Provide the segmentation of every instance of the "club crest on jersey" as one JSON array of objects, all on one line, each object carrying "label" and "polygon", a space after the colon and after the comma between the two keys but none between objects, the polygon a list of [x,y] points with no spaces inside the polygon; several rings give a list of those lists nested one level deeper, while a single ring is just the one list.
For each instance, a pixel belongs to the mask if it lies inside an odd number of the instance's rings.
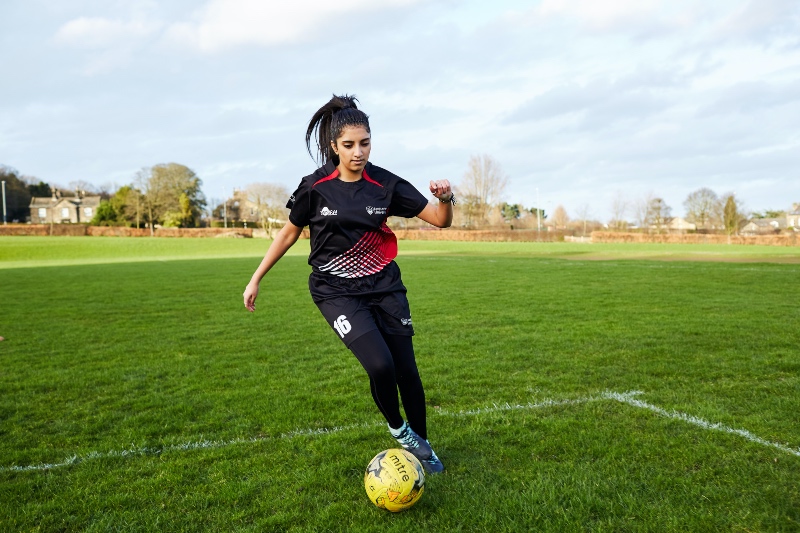
[{"label": "club crest on jersey", "polygon": [[378,214],[379,215],[385,215],[388,208],[384,207],[379,207],[367,206],[366,209],[368,215]]},{"label": "club crest on jersey", "polygon": [[323,216],[335,216],[339,213],[338,212],[337,210],[332,210],[327,207],[323,207],[319,213]]}]

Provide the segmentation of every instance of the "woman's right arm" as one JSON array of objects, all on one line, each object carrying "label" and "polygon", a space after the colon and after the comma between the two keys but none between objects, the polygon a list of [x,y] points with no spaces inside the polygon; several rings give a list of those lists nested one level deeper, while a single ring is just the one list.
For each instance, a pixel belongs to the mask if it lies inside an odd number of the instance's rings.
[{"label": "woman's right arm", "polygon": [[260,281],[267,273],[299,238],[303,228],[296,226],[291,222],[287,222],[285,226],[280,230],[269,247],[263,259],[253,275],[243,294],[245,308],[251,312],[255,312],[255,301],[258,295]]}]

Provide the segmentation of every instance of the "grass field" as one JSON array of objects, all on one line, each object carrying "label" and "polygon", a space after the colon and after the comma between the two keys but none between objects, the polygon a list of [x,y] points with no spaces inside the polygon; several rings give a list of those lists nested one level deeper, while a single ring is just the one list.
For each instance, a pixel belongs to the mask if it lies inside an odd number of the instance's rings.
[{"label": "grass field", "polygon": [[363,490],[363,469],[375,453],[393,445],[370,398],[366,375],[325,323],[307,293],[307,242],[300,242],[264,280],[256,314],[244,311],[240,295],[267,244],[258,240],[0,237],[0,365],[0,531],[710,531],[800,531],[800,249],[711,246],[401,242],[400,263],[413,309],[418,362],[428,397],[430,437],[448,472],[428,478],[422,499],[411,511],[393,516],[370,505]]}]

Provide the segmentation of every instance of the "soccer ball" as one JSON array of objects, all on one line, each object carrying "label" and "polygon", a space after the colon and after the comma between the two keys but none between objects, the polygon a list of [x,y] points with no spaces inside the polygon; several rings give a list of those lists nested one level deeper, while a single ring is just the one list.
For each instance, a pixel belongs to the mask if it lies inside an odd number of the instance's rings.
[{"label": "soccer ball", "polygon": [[378,507],[393,512],[400,512],[408,509],[420,499],[424,489],[425,475],[421,463],[408,451],[401,449],[388,449],[377,454],[368,465],[364,478],[365,489],[370,500]]}]

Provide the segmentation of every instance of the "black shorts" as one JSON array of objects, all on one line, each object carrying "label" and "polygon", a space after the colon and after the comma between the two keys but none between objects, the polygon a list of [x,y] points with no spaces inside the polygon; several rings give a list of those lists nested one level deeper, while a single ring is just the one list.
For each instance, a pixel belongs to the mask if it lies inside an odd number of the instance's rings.
[{"label": "black shorts", "polygon": [[399,267],[393,261],[379,273],[365,277],[349,279],[313,271],[309,278],[309,287],[313,300],[338,337],[349,347],[352,342],[365,333],[374,330],[393,335],[413,336],[414,332],[405,288],[400,277]]}]

